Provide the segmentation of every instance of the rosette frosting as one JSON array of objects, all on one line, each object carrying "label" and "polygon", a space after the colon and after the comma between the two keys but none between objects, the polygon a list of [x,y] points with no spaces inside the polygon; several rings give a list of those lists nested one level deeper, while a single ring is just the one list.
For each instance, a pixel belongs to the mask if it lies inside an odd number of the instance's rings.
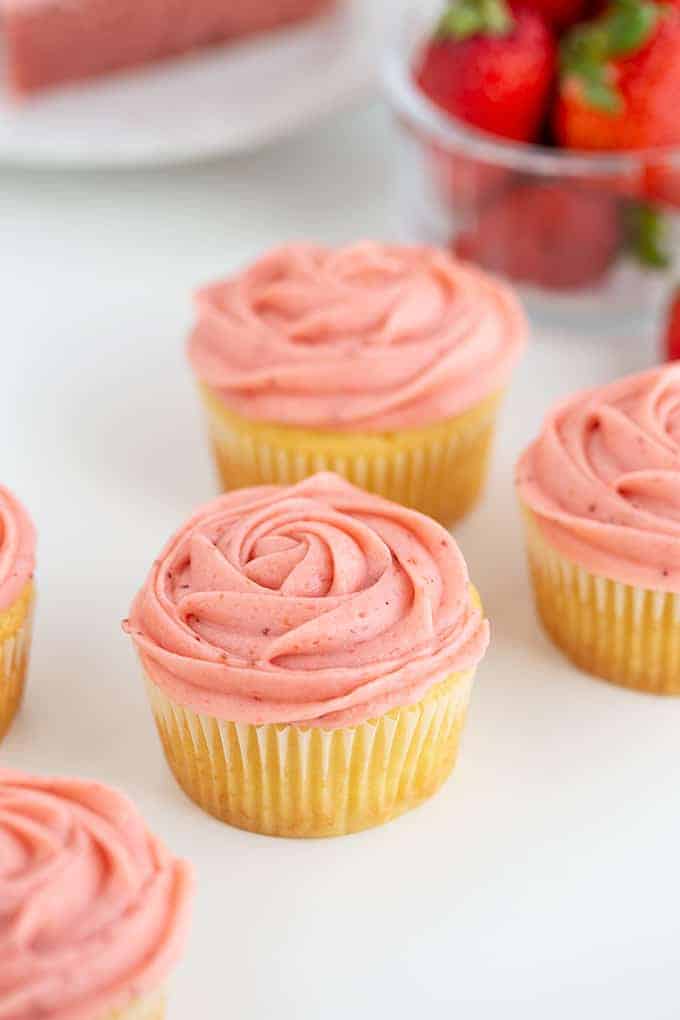
[{"label": "rosette frosting", "polygon": [[0,1019],[5,1020],[96,1020],[161,986],[182,948],[187,930],[192,880],[188,866],[174,858],[150,835],[133,805],[116,792],[95,783],[66,779],[44,779],[0,769]]},{"label": "rosette frosting", "polygon": [[607,386],[573,396],[556,407],[547,418],[542,433],[521,458],[518,469],[518,487],[521,500],[535,516],[544,535],[564,555],[592,572],[626,584],[680,593],[680,366],[670,365],[624,379]]},{"label": "rosette frosting", "polygon": [[238,723],[302,723],[332,728],[358,723],[420,699],[431,685],[452,673],[476,667],[488,644],[488,626],[471,596],[466,565],[452,537],[433,520],[362,491],[333,474],[320,474],[292,487],[261,487],[230,493],[200,509],[168,543],[135,601],[126,628],[135,640],[148,677],[175,700],[193,710]]},{"label": "rosette frosting", "polygon": [[36,536],[32,522],[24,508],[6,488],[0,486],[0,612],[9,608],[21,594],[22,590],[31,578],[35,567],[35,554]]},{"label": "rosette frosting", "polygon": [[526,342],[526,319],[511,291],[498,281],[436,249],[365,242],[337,250],[302,243],[275,250],[240,275],[204,289],[197,296],[199,319],[189,343],[189,356],[198,378],[235,412],[249,419],[338,430],[391,430],[425,425],[460,414],[505,386]]}]

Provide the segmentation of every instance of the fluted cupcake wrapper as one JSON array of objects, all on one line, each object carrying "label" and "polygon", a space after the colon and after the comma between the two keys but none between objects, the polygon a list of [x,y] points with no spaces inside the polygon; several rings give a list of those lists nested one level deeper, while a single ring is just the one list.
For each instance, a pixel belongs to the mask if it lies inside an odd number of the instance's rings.
[{"label": "fluted cupcake wrapper", "polygon": [[164,1020],[166,1000],[165,989],[160,989],[150,994],[136,999],[126,1007],[111,1011],[95,1020]]},{"label": "fluted cupcake wrapper", "polygon": [[420,702],[394,710],[381,717],[353,727],[332,730],[283,724],[252,725],[225,721],[193,712],[172,700],[147,677],[149,697],[166,758],[181,788],[205,811],[233,826],[272,836],[315,837],[343,835],[382,824],[413,808],[437,791],[454,766],[475,672],[456,674],[436,684]]},{"label": "fluted cupcake wrapper", "polygon": [[554,642],[579,667],[595,675],[619,685],[650,693],[680,695],[680,596],[673,593],[627,585],[590,572],[562,556],[543,535],[533,515],[526,510],[529,562],[539,616],[548,634]]},{"label": "fluted cupcake wrapper", "polygon": [[33,588],[30,584],[12,607],[0,615],[0,739],[6,734],[20,706],[24,692],[30,652],[34,597]]},{"label": "fluted cupcake wrapper", "polygon": [[460,416],[427,427],[386,433],[345,433],[274,425],[246,420],[230,412],[221,400],[203,387],[201,391],[208,417],[209,433],[222,486],[226,491],[261,484],[292,484],[321,471],[333,471],[366,490],[423,512],[448,526],[465,515],[477,502],[487,478],[495,426],[502,395],[496,394]]}]

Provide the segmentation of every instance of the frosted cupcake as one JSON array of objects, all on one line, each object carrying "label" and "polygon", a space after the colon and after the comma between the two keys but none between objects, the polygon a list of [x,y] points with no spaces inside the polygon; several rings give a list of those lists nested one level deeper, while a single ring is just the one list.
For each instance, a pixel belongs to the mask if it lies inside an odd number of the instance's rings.
[{"label": "frosted cupcake", "polygon": [[164,985],[183,948],[188,927],[192,882],[189,866],[175,858],[150,834],[133,805],[121,795],[99,784],[71,779],[46,779],[0,769],[0,1016],[9,1020],[159,1020],[164,1016]]},{"label": "frosted cupcake", "polygon": [[518,493],[526,513],[530,565],[540,617],[553,640],[577,665],[596,675],[625,686],[656,693],[680,694],[680,366],[669,366],[630,377],[601,388],[576,395],[563,402],[548,416],[541,434],[522,457],[518,470]]},{"label": "frosted cupcake", "polygon": [[514,295],[497,281],[435,249],[364,242],[339,250],[300,244],[276,250],[239,275],[200,291],[197,297],[198,322],[189,344],[189,358],[200,383],[219,473],[225,490],[265,483],[291,484],[322,470],[335,471],[361,487],[429,514],[448,525],[472,508],[484,484],[499,403],[526,340],[526,322]]},{"label": "frosted cupcake", "polygon": [[32,614],[34,599],[33,573],[35,566],[35,549],[36,539],[34,527],[26,511],[7,489],[0,485],[0,738],[6,733],[20,705],[25,685],[30,650]]},{"label": "frosted cupcake", "polygon": [[451,536],[433,520],[359,490],[335,475],[321,474],[290,488],[264,487],[235,492],[201,508],[169,542],[153,567],[125,625],[137,645],[162,743],[171,768],[185,792],[207,811],[234,826],[278,836],[335,836],[386,822],[435,793],[453,767],[476,668],[488,644],[488,631],[461,555]]}]

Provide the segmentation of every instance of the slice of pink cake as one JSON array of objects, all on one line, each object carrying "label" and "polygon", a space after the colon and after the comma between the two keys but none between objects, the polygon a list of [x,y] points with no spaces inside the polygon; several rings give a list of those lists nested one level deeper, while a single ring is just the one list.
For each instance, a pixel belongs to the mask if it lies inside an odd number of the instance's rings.
[{"label": "slice of pink cake", "polygon": [[333,0],[0,0],[0,30],[4,40],[9,88],[17,95],[23,95],[64,83],[85,79],[179,54],[201,47],[291,23],[311,16],[330,6]]}]

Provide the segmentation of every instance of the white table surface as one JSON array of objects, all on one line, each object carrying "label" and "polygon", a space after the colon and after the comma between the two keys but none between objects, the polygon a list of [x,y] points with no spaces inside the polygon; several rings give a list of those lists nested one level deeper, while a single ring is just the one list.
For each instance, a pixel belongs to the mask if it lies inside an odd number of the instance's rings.
[{"label": "white table surface", "polygon": [[182,344],[191,319],[190,289],[285,239],[305,236],[332,242],[390,234],[391,138],[382,109],[374,107],[343,115],[298,139],[233,162],[154,173],[97,175],[0,172],[0,475],[30,506],[39,526],[39,614],[27,705],[0,751],[0,762],[30,770],[92,776],[125,788],[173,849],[196,862],[199,888],[191,946],[172,984],[171,1019],[308,1020],[396,1018],[676,1020],[680,1014],[680,810],[680,702],[643,697],[591,680],[564,663],[536,628],[526,580],[521,533],[511,485],[513,460],[555,396],[645,365],[652,356],[650,343],[600,343],[538,337],[515,379],[486,501],[458,533],[493,624],[493,646],[479,675],[459,766],[440,796],[388,827],[332,842],[281,842],[228,829],[204,815],[178,792],[162,760],[130,646],[118,625],[157,550],[194,504],[214,494],[214,482]]}]

